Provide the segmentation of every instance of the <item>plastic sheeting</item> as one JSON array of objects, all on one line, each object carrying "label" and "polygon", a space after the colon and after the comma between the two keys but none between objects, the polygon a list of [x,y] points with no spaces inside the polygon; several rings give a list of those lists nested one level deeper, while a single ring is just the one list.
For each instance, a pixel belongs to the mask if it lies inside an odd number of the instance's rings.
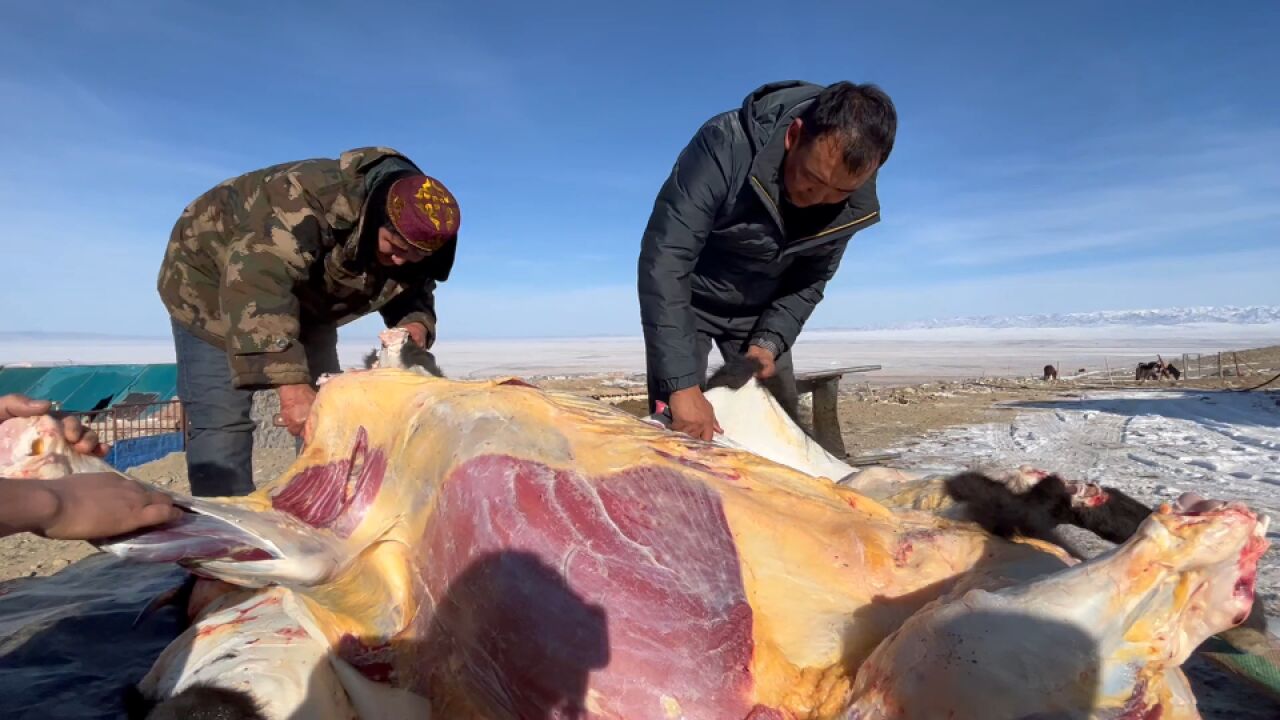
[{"label": "plastic sheeting", "polygon": [[145,366],[130,385],[113,400],[113,404],[124,402],[126,398],[137,397],[138,401],[147,402],[163,402],[175,397],[177,390],[177,368],[175,364]]},{"label": "plastic sheeting", "polygon": [[28,394],[29,388],[46,375],[52,369],[47,367],[17,367],[13,368],[0,368],[0,396],[14,393]]},{"label": "plastic sheeting", "polygon": [[163,434],[125,439],[113,444],[105,460],[109,464],[116,469],[123,472],[135,467],[164,457],[174,452],[181,452],[184,448],[184,439],[181,431]]},{"label": "plastic sheeting", "polygon": [[176,365],[171,364],[155,365],[115,365],[65,366],[34,368],[0,368],[0,394],[21,393],[35,398],[53,401],[64,411],[80,412],[105,409],[128,399],[132,402],[163,402],[176,397]]}]

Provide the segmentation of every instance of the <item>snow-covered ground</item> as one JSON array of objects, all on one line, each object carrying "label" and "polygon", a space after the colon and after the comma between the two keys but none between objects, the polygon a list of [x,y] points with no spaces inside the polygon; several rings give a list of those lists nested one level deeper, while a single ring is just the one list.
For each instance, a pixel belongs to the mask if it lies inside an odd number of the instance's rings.
[{"label": "snow-covered ground", "polygon": [[[795,348],[796,367],[802,371],[849,365],[880,364],[884,370],[863,377],[873,381],[1013,375],[1038,375],[1045,364],[1056,364],[1065,375],[1079,368],[1123,367],[1161,354],[1167,359],[1179,358],[1182,353],[1214,353],[1225,350],[1280,344],[1280,322],[1260,323],[1215,323],[1108,325],[1088,327],[959,327],[887,330],[813,330],[805,332]],[[644,349],[640,337],[498,340],[455,340],[444,334],[434,349],[445,374],[458,378],[506,375],[552,375],[644,372]],[[35,334],[0,334],[0,364],[23,362],[48,363],[149,363],[174,361],[171,341],[165,338],[43,336]],[[345,366],[359,366],[363,354],[376,345],[376,339],[342,336],[339,353]]]},{"label": "snow-covered ground", "polygon": [[[899,464],[921,472],[946,472],[977,466],[1013,467],[1026,462],[1068,477],[1114,486],[1150,504],[1173,501],[1182,492],[1193,491],[1209,498],[1241,501],[1272,518],[1269,539],[1280,546],[1280,392],[1100,391],[1054,401],[1014,403],[1020,410],[1012,421],[950,429],[935,433],[894,450],[903,453]],[[1271,618],[1280,617],[1280,547],[1272,547],[1261,561],[1257,592]]]}]

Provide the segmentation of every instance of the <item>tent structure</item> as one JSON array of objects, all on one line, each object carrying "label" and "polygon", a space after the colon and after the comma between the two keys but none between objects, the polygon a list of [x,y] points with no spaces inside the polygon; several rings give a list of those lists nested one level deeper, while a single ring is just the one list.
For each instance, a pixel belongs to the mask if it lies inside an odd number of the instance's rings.
[{"label": "tent structure", "polygon": [[0,394],[21,393],[35,398],[50,400],[61,410],[69,412],[85,412],[106,410],[120,404],[144,404],[166,402],[176,397],[177,372],[174,364],[155,365],[85,365],[42,367],[0,367]]}]

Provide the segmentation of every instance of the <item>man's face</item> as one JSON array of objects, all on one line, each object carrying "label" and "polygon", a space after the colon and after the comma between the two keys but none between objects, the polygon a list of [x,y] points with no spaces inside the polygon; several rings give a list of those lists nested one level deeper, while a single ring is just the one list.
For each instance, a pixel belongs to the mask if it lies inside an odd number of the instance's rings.
[{"label": "man's face", "polygon": [[401,235],[384,226],[379,229],[377,247],[377,262],[384,266],[399,266],[419,262],[427,257],[430,253],[410,245]]},{"label": "man's face", "polygon": [[796,118],[788,128],[785,138],[786,152],[783,165],[783,188],[788,200],[797,207],[804,207],[842,203],[874,174],[878,165],[866,168],[855,174],[850,172],[844,164],[841,145],[834,137],[824,136],[805,140],[801,136],[802,121]]}]

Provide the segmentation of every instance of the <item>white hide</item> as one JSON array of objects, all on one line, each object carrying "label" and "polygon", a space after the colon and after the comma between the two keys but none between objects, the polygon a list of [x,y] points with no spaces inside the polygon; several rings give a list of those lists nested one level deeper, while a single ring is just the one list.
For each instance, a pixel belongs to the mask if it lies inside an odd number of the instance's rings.
[{"label": "white hide", "polygon": [[313,718],[317,720],[356,720],[358,716],[330,662],[328,644],[310,633],[296,617],[297,607],[286,589],[276,587],[255,592],[238,590],[223,597],[203,617],[166,648],[138,687],[147,698],[166,699],[198,684],[248,693],[266,718]]},{"label": "white hide", "polygon": [[806,434],[787,414],[778,402],[753,378],[739,390],[719,387],[708,390],[704,395],[714,409],[717,420],[724,432],[716,435],[714,442],[719,445],[749,452],[815,477],[825,477],[836,483],[855,473],[855,469],[834,456]]}]

